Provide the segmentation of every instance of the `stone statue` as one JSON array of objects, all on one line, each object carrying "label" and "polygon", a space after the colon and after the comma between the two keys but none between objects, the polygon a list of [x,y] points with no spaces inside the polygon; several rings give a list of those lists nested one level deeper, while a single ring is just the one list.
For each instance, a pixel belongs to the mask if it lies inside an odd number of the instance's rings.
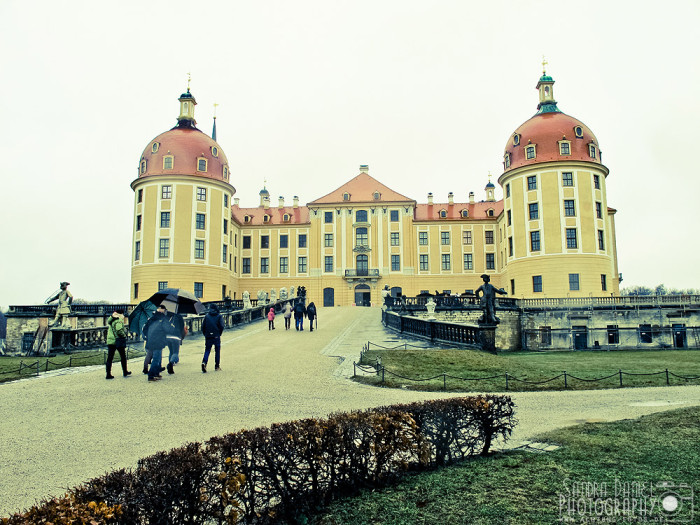
[{"label": "stone statue", "polygon": [[59,292],[54,296],[46,300],[46,304],[49,304],[58,299],[58,304],[53,322],[49,323],[49,327],[70,328],[69,318],[73,296],[67,288],[71,283],[66,282],[61,282]]},{"label": "stone statue", "polygon": [[252,307],[250,299],[250,294],[247,290],[243,292],[243,307],[244,309],[248,309]]},{"label": "stone statue", "polygon": [[295,288],[294,286],[290,286],[289,297],[291,299],[295,298]]},{"label": "stone statue", "polygon": [[266,292],[262,290],[258,290],[257,294],[258,302],[258,306],[267,302],[267,292]]},{"label": "stone statue", "polygon": [[283,288],[280,288],[279,296],[280,300],[285,300],[289,297],[288,296],[286,287],[281,287]]},{"label": "stone statue", "polygon": [[435,318],[434,311],[435,313],[436,304],[431,295],[426,303],[426,307],[428,315],[428,318],[433,319]]},{"label": "stone statue", "polygon": [[496,324],[500,322],[500,319],[495,315],[496,311],[495,301],[496,293],[505,295],[508,293],[502,288],[498,289],[490,284],[490,276],[486,274],[482,274],[481,277],[484,282],[475,292],[476,298],[479,299],[480,294],[482,294],[481,301],[483,312],[482,316],[478,319],[478,323],[483,324]]},{"label": "stone statue", "polygon": [[277,301],[277,293],[275,289],[273,288],[271,288],[269,296],[269,302],[274,303]]}]

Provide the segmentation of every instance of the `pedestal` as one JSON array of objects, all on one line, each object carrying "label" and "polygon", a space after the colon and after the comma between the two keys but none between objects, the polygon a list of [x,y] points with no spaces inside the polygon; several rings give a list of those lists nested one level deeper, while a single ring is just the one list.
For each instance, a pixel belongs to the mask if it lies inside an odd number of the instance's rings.
[{"label": "pedestal", "polygon": [[479,324],[479,337],[481,348],[486,351],[493,353],[496,353],[496,342],[495,333],[497,325],[493,324]]}]

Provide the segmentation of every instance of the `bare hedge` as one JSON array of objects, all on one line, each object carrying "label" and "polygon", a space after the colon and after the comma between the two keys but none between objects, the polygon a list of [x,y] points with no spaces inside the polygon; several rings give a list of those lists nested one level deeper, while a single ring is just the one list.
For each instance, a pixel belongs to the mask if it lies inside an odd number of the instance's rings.
[{"label": "bare hedge", "polygon": [[430,401],[335,414],[323,419],[304,419],[215,437],[203,444],[193,443],[140,460],[136,468],[113,471],[73,489],[64,497],[45,501],[23,513],[1,520],[8,525],[28,523],[200,524],[251,523],[262,524],[293,520],[313,512],[335,498],[356,494],[360,489],[379,487],[395,481],[404,471],[431,469],[473,456],[487,454],[494,439],[509,437],[516,423],[513,401],[507,396],[486,395]]}]

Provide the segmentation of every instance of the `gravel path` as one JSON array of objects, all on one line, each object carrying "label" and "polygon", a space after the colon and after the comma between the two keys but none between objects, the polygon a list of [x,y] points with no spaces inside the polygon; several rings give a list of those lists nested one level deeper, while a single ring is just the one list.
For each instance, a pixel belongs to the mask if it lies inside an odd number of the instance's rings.
[{"label": "gravel path", "polygon": [[[226,332],[222,338],[222,372],[213,372],[213,354],[206,375],[200,369],[204,339],[189,337],[181,350],[181,361],[172,377],[165,373],[163,382],[149,383],[141,373],[141,361],[131,360],[132,378],[121,378],[118,362],[113,369],[117,379],[105,381],[103,367],[89,367],[0,385],[0,424],[2,439],[0,447],[0,517],[27,506],[46,496],[61,494],[69,487],[113,469],[135,465],[139,458],[192,441],[203,441],[214,435],[298,418],[324,416],[332,412],[446,396],[441,393],[425,393],[365,386],[348,380],[363,344],[368,341],[392,347],[402,341],[394,334],[383,330],[378,309],[340,307],[320,309],[320,330],[285,331],[282,317],[278,318],[273,332],[262,322]],[[517,405],[518,426],[509,445],[515,446],[543,431],[588,421],[606,421],[629,418],[682,406],[700,405],[700,386],[511,394]]]}]

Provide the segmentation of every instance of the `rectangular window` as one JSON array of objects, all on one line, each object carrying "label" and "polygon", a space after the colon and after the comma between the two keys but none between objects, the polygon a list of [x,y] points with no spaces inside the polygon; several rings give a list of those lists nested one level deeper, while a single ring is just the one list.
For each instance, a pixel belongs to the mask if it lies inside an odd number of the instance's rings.
[{"label": "rectangular window", "polygon": [[530,237],[531,251],[539,251],[540,249],[540,232],[538,231],[531,231],[530,233]]},{"label": "rectangular window", "polygon": [[565,216],[575,216],[575,201],[573,200],[564,200],[564,208]]},{"label": "rectangular window", "polygon": [[596,146],[591,144],[589,146],[589,154],[591,158],[596,158]]},{"label": "rectangular window", "polygon": [[166,281],[159,281],[158,284],[158,291],[161,291],[167,288],[168,288],[168,282]]},{"label": "rectangular window", "polygon": [[528,191],[535,190],[537,189],[537,179],[535,175],[531,176],[527,176],[527,183]]},{"label": "rectangular window", "polygon": [[577,249],[577,233],[575,228],[566,228],[566,243],[568,249]]},{"label": "rectangular window", "polygon": [[333,247],[333,234],[331,233],[327,233],[325,234],[324,235],[324,246],[327,247]]},{"label": "rectangular window", "polygon": [[600,219],[602,219],[602,204],[601,202],[597,202],[595,203],[596,213],[596,217]]},{"label": "rectangular window", "polygon": [[399,246],[399,233],[397,232],[391,232],[390,237],[391,246]]},{"label": "rectangular window", "polygon": [[196,229],[200,230],[204,230],[205,228],[205,214],[200,213],[196,213]]},{"label": "rectangular window", "polygon": [[138,283],[134,283],[134,289],[133,291],[134,299],[137,299],[138,297],[139,287]]},{"label": "rectangular window", "polygon": [[301,273],[306,273],[307,271],[307,257],[299,257],[298,260],[298,272]]},{"label": "rectangular window", "polygon": [[510,226],[512,225],[512,215],[511,210],[507,210],[507,225]]},{"label": "rectangular window", "polygon": [[169,239],[160,239],[159,242],[159,257],[161,258],[165,258],[169,257]]},{"label": "rectangular window", "polygon": [[428,243],[428,232],[419,232],[418,236],[419,244],[420,245],[427,245]]},{"label": "rectangular window", "polygon": [[225,208],[228,207],[228,198],[229,198],[228,194],[224,194],[223,199],[223,203]]},{"label": "rectangular window", "polygon": [[448,232],[442,231],[444,232],[440,232],[441,238],[441,245],[449,245],[450,243],[450,232]]},{"label": "rectangular window", "polygon": [[515,295],[515,280],[513,279],[510,280],[511,288],[511,295]]},{"label": "rectangular window", "polygon": [[569,274],[569,290],[574,291],[578,291],[579,289],[579,274]]},{"label": "rectangular window", "polygon": [[137,195],[137,203],[141,203],[143,200],[143,189],[139,189]]},{"label": "rectangular window", "polygon": [[171,199],[172,195],[172,186],[170,185],[163,185],[161,189],[161,198],[164,199]]},{"label": "rectangular window", "polygon": [[441,254],[441,266],[442,270],[450,270],[451,268],[450,254]]},{"label": "rectangular window", "polygon": [[560,154],[563,155],[570,155],[570,144],[567,142],[563,142],[561,143],[560,144]]},{"label": "rectangular window", "polygon": [[536,202],[534,203],[530,203],[528,208],[529,210],[529,219],[532,220],[538,220],[539,218],[539,210],[538,203]]},{"label": "rectangular window", "polygon": [[234,273],[237,272],[237,256],[234,256],[233,261],[233,271]]},{"label": "rectangular window", "polygon": [[598,241],[599,249],[601,250],[605,250],[604,231],[602,230],[598,230]]},{"label": "rectangular window", "polygon": [[263,249],[269,249],[269,235],[261,235],[260,238],[260,248]]},{"label": "rectangular window", "polygon": [[327,272],[333,272],[333,256],[325,256],[324,261],[324,271]]},{"label": "rectangular window", "polygon": [[166,169],[173,169],[173,157],[171,156],[167,156],[163,158],[163,168]]},{"label": "rectangular window", "polygon": [[619,329],[618,325],[607,325],[607,336],[609,345],[614,344],[619,344]]},{"label": "rectangular window", "polygon": [[565,186],[574,186],[573,177],[573,173],[569,172],[566,172],[562,173],[562,185]]},{"label": "rectangular window", "polygon": [[195,297],[200,298],[204,297],[203,296],[203,283],[201,282],[194,282],[194,293]]},{"label": "rectangular window", "polygon": [[223,221],[223,234],[228,234],[228,221],[229,220],[225,219]]},{"label": "rectangular window", "polygon": [[540,343],[544,346],[548,346],[552,344],[551,327],[546,326],[542,326],[540,329]]},{"label": "rectangular window", "polygon": [[542,292],[542,277],[541,275],[537,275],[532,277],[533,287],[533,293],[537,293]]},{"label": "rectangular window", "polygon": [[280,244],[280,248],[288,248],[288,235],[286,234],[281,234],[279,240]]},{"label": "rectangular window", "polygon": [[533,146],[529,146],[527,147],[526,148],[526,159],[530,160],[535,158],[535,147]]},{"label": "rectangular window", "polygon": [[137,215],[136,220],[136,231],[140,231],[141,229],[142,221],[142,217],[141,215]]},{"label": "rectangular window", "polygon": [[223,244],[222,247],[222,262],[225,263],[228,261],[228,246],[225,244]]},{"label": "rectangular window", "polygon": [[598,175],[594,175],[593,177],[594,183],[594,188],[596,189],[600,189],[600,178]]},{"label": "rectangular window", "polygon": [[251,258],[247,257],[243,257],[242,260],[242,274],[250,274],[251,272]]},{"label": "rectangular window", "polygon": [[134,256],[134,260],[139,262],[140,258],[141,245],[140,241],[136,241],[135,243]]},{"label": "rectangular window", "polygon": [[207,199],[207,189],[202,187],[197,187],[196,192],[196,200],[201,201],[206,201]]},{"label": "rectangular window", "polygon": [[400,255],[391,255],[391,271],[400,271]]},{"label": "rectangular window", "polygon": [[509,198],[510,196],[510,184],[506,184],[506,198]]},{"label": "rectangular window", "polygon": [[639,329],[640,343],[652,343],[653,341],[651,326],[650,324],[639,324]]},{"label": "rectangular window", "polygon": [[279,261],[280,267],[280,273],[287,273],[289,272],[288,261],[288,257],[280,257]]},{"label": "rectangular window", "polygon": [[607,291],[607,283],[606,274],[601,274],[601,287],[602,291]]},{"label": "rectangular window", "polygon": [[197,170],[200,171],[206,171],[207,169],[207,163],[206,159],[198,159],[198,166]]},{"label": "rectangular window", "polygon": [[332,223],[333,221],[333,212],[331,211],[326,211],[328,212],[324,212],[324,222],[327,223]]},{"label": "rectangular window", "polygon": [[196,259],[204,259],[205,245],[205,241],[203,240],[195,240],[195,244],[194,255]]},{"label": "rectangular window", "polygon": [[298,239],[298,247],[301,248],[305,248],[307,245],[307,235],[305,234],[299,234]]},{"label": "rectangular window", "polygon": [[242,248],[245,249],[250,249],[251,247],[251,236],[245,235],[243,237],[243,244]]},{"label": "rectangular window", "polygon": [[509,250],[509,257],[513,257],[514,248],[513,247],[513,238],[511,237],[508,238]]},{"label": "rectangular window", "polygon": [[265,274],[269,273],[269,258],[267,257],[261,257],[260,260],[260,273]]},{"label": "rectangular window", "polygon": [[488,230],[484,232],[485,236],[485,244],[494,244],[494,233],[492,230]]},{"label": "rectangular window", "polygon": [[390,210],[390,221],[393,222],[398,222],[399,220],[399,211],[397,210]]},{"label": "rectangular window", "polygon": [[472,232],[470,231],[463,231],[463,244],[466,245],[471,245],[472,243]]},{"label": "rectangular window", "polygon": [[465,253],[463,257],[464,261],[464,270],[473,270],[473,255],[470,253],[466,254]]},{"label": "rectangular window", "polygon": [[420,255],[419,258],[419,268],[421,271],[425,271],[429,270],[429,268],[428,255]]},{"label": "rectangular window", "polygon": [[495,268],[495,254],[491,253],[487,253],[486,256],[486,269],[489,270],[494,270]]}]

